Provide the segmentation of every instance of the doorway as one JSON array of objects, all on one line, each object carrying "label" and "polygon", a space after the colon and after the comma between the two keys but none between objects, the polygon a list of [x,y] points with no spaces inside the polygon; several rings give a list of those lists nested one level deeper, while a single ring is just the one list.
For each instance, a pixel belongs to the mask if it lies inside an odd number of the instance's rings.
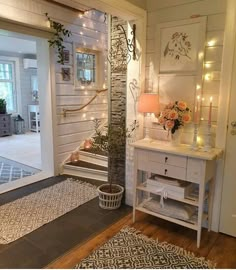
[{"label": "doorway", "polygon": [[[3,64],[1,66],[3,71],[12,71],[11,77],[15,87],[10,95],[6,95],[6,91],[1,91],[0,99],[5,97],[8,103],[7,112],[10,116],[11,126],[11,130],[9,136],[0,137],[0,154],[1,158],[0,162],[5,181],[1,181],[0,192],[1,193],[41,180],[54,175],[54,153],[52,115],[52,105],[51,98],[50,61],[48,44],[46,39],[36,37],[8,31],[0,30],[1,47],[0,50],[0,60]],[[10,65],[14,65],[12,69]],[[6,177],[6,172],[9,177]],[[3,74],[10,74],[5,72]]]}]

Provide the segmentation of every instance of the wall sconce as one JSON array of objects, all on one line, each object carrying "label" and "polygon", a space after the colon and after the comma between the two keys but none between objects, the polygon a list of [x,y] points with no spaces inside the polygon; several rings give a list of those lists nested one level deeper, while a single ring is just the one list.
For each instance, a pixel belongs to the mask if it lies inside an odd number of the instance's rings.
[{"label": "wall sconce", "polygon": [[[159,111],[159,96],[156,94],[152,94],[142,93],[139,99],[138,107],[138,111],[145,114],[146,113],[158,113]],[[143,139],[150,141],[149,133],[149,129],[147,126],[145,133],[145,138]]]},{"label": "wall sconce", "polygon": [[133,60],[136,60],[136,24],[133,24],[132,31],[131,30],[131,35],[133,36],[132,40],[127,38],[126,32],[125,31],[122,25],[120,24],[118,24],[116,28],[121,30],[121,35],[122,33],[125,37],[126,42],[127,46],[129,52],[133,53]]},{"label": "wall sconce", "polygon": [[111,66],[111,71],[114,72],[121,72],[123,73],[127,71],[127,64],[130,62],[131,58],[130,52],[132,55],[133,60],[137,60],[136,53],[136,26],[134,23],[133,27],[133,31],[132,29],[131,34],[133,37],[132,39],[128,39],[124,28],[121,24],[116,25],[116,29],[121,32],[117,34],[121,37],[117,39],[116,40],[116,41],[112,43],[111,47],[108,53],[107,59]]}]

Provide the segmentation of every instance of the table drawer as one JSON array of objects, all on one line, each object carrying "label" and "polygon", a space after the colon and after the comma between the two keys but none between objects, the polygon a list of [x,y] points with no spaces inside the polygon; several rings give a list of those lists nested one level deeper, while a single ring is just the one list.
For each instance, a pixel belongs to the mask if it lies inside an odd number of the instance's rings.
[{"label": "table drawer", "polygon": [[5,130],[1,129],[0,130],[0,136],[10,135],[11,133],[9,129],[3,129]]},{"label": "table drawer", "polygon": [[10,120],[10,116],[8,115],[3,115],[5,116],[0,116],[0,122],[9,122]]},{"label": "table drawer", "polygon": [[10,123],[8,122],[0,122],[0,129],[9,129],[10,125]]},{"label": "table drawer", "polygon": [[153,162],[149,162],[149,163],[145,165],[150,168],[149,169],[148,171],[154,173],[165,176],[182,180],[186,180],[186,168],[179,167],[170,165],[166,165],[161,163]]},{"label": "table drawer", "polygon": [[174,155],[172,154],[163,153],[159,152],[155,152],[149,151],[148,154],[148,160],[150,161],[157,162],[162,164],[178,166],[179,167],[186,168],[187,166],[187,157]]}]

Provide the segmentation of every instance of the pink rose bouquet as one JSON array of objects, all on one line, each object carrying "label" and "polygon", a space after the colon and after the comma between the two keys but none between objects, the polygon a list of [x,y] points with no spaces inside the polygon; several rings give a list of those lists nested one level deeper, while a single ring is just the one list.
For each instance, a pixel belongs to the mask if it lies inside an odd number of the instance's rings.
[{"label": "pink rose bouquet", "polygon": [[190,110],[187,106],[186,102],[182,101],[177,101],[174,103],[170,103],[166,105],[164,109],[161,113],[158,119],[159,120],[159,124],[162,125],[165,130],[171,131],[172,135],[177,130],[183,126],[191,121]]}]

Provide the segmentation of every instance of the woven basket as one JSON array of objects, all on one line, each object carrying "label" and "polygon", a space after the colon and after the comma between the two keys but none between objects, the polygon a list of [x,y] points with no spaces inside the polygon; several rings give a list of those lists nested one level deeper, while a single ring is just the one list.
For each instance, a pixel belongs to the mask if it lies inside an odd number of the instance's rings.
[{"label": "woven basket", "polygon": [[124,190],[124,188],[123,187],[119,185],[114,184],[112,185],[117,187],[120,191],[116,193],[109,193],[101,191],[101,188],[105,186],[107,186],[110,184],[106,184],[99,186],[97,190],[98,190],[99,196],[99,205],[102,209],[106,209],[110,210],[117,209],[120,207],[123,194]]}]

